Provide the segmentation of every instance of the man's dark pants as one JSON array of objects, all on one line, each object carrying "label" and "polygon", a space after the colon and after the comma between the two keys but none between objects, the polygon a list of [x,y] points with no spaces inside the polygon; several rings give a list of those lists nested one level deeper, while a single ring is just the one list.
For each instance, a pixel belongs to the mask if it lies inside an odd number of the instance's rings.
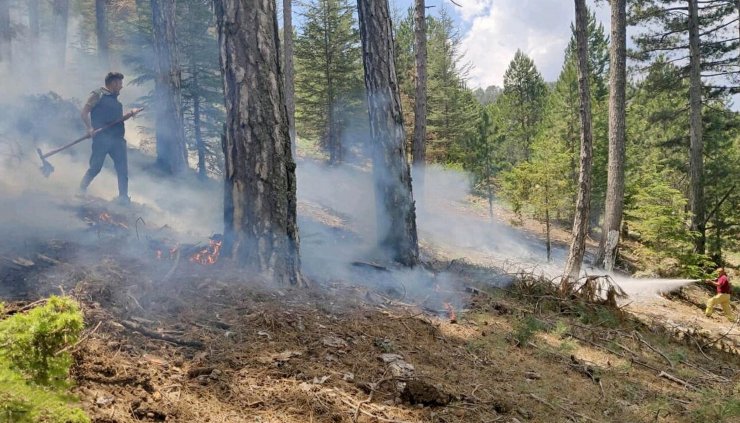
[{"label": "man's dark pants", "polygon": [[84,176],[80,185],[81,190],[85,191],[93,180],[102,169],[106,156],[109,155],[113,161],[118,180],[119,197],[128,197],[128,178],[126,140],[122,138],[98,136],[93,139],[92,146],[92,154],[89,163],[89,168]]}]

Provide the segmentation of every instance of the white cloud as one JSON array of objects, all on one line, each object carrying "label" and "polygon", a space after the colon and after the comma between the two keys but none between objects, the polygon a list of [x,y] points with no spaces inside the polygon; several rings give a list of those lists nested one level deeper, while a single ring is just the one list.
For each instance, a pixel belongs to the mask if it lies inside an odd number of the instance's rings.
[{"label": "white cloud", "polygon": [[[473,66],[470,72],[470,86],[474,86],[503,85],[503,75],[518,48],[532,58],[545,79],[549,81],[556,79],[562,65],[564,50],[570,37],[570,25],[574,17],[574,6],[571,1],[563,0],[456,0],[462,7],[453,8],[470,27],[464,35],[462,44],[465,57]],[[604,15],[608,19],[608,10],[602,6],[596,15],[604,22]],[[608,20],[605,26],[608,32]]]}]

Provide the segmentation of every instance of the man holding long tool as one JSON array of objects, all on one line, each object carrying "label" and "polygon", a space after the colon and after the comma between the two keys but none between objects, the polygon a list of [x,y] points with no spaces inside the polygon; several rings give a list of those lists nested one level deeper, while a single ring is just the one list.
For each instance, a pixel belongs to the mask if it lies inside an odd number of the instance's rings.
[{"label": "man holding long tool", "polygon": [[[128,194],[128,177],[126,141],[124,137],[125,132],[124,119],[135,115],[139,110],[129,112],[127,116],[123,116],[123,107],[117,98],[122,88],[124,76],[117,72],[109,72],[105,78],[105,86],[92,92],[81,112],[81,116],[89,135],[93,138],[92,145],[92,153],[89,163],[89,167],[80,184],[80,191],[84,194],[92,181],[101,170],[107,154],[113,161],[117,176],[119,193],[118,202],[125,205],[131,203]],[[121,121],[112,125],[115,121]]]}]

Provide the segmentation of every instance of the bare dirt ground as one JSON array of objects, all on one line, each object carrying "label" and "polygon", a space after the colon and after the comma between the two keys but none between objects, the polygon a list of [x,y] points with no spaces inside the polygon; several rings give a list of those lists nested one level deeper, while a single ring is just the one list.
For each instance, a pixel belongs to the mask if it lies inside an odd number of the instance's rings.
[{"label": "bare dirt ground", "polygon": [[[74,295],[83,305],[88,329],[82,342],[74,350],[74,391],[95,423],[148,421],[193,422],[642,422],[736,421],[739,416],[740,368],[735,337],[716,338],[726,326],[717,318],[706,320],[717,331],[691,327],[702,291],[629,307],[630,313],[577,301],[561,302],[537,284],[518,284],[508,289],[493,288],[513,279],[502,269],[491,265],[491,257],[432,242],[423,242],[426,267],[433,281],[426,291],[407,291],[403,273],[371,264],[362,265],[355,278],[327,280],[304,290],[270,287],[219,262],[207,266],[191,259],[198,246],[173,254],[154,245],[134,251],[122,240],[136,237],[136,214],[107,210],[104,202],[92,202],[77,215],[88,224],[93,240],[84,244],[52,239],[4,252],[0,270],[4,298],[16,298],[9,310],[56,292]],[[344,222],[317,205],[302,205],[302,212],[324,225],[339,228]],[[374,288],[360,282],[371,271],[396,283]]]}]

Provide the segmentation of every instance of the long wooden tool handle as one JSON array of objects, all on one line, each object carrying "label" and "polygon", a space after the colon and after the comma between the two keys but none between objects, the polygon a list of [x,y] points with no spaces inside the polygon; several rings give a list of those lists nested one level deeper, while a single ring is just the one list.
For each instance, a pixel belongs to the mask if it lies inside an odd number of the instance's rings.
[{"label": "long wooden tool handle", "polygon": [[[143,110],[143,108],[139,108],[132,111],[128,113],[121,118],[113,122],[95,130],[92,135],[99,133],[125,121],[134,116]],[[71,147],[87,139],[91,138],[91,134],[87,134],[79,138],[68,144],[41,155],[42,160],[47,158]]]}]

